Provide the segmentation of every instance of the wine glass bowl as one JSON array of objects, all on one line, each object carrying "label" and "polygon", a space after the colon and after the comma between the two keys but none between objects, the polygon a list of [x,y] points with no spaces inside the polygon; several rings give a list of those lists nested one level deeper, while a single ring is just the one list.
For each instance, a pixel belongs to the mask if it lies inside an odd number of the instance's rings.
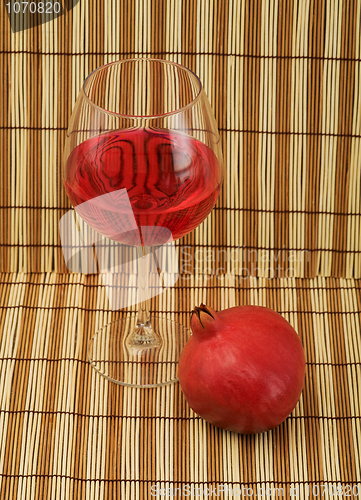
[{"label": "wine glass bowl", "polygon": [[[176,381],[175,373],[159,375],[163,370],[145,370],[145,366],[175,365],[189,333],[179,324],[177,334],[172,323],[162,319],[154,320],[158,327],[153,329],[145,299],[147,286],[143,261],[149,252],[149,247],[158,248],[184,236],[200,225],[212,210],[219,194],[223,177],[222,156],[218,131],[210,105],[198,77],[190,70],[174,62],[146,58],[117,61],[96,69],[86,79],[76,102],[69,125],[65,146],[64,171],[64,183],[66,192],[78,214],[97,233],[120,244],[138,248],[138,303],[142,304],[134,325],[126,326],[126,322],[107,325],[96,333],[90,343],[90,362],[101,374],[118,383],[139,386],[155,386]],[[136,368],[130,369],[132,362]]]}]

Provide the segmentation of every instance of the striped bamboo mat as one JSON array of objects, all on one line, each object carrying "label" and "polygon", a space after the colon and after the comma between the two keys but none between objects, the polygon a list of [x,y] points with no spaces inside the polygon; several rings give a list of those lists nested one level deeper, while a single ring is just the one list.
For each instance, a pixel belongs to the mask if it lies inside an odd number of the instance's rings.
[{"label": "striped bamboo mat", "polygon": [[[307,498],[353,496],[361,492],[361,371],[360,311],[361,307],[361,0],[80,0],[74,9],[55,20],[24,32],[12,33],[4,5],[0,10],[0,211],[0,481],[0,499],[150,499],[157,488],[179,487],[185,494],[192,488],[246,488],[243,498],[280,498],[282,487],[286,498]],[[289,419],[277,429],[257,436],[242,436],[215,429],[191,412],[178,385],[146,391],[116,387],[97,375],[86,361],[87,338],[101,325],[135,311],[111,312],[99,276],[67,273],[58,235],[59,218],[71,208],[62,184],[62,158],[66,130],[81,84],[92,70],[113,60],[143,56],[159,57],[183,64],[198,74],[209,97],[220,131],[227,175],[219,201],[205,223],[177,243],[182,274],[176,286],[152,301],[152,310],[188,326],[190,309],[202,301],[217,309],[245,303],[266,305],[280,312],[296,327],[305,348],[307,360],[306,384],[300,402]],[[213,489],[221,499],[231,496]],[[195,492],[187,498],[204,498]]]},{"label": "striped bamboo mat", "polygon": [[[3,272],[66,271],[59,244],[58,220],[71,207],[63,189],[61,167],[65,134],[76,98],[86,75],[102,64],[127,57],[154,56],[185,64],[198,74],[210,99],[220,130],[226,169],[226,180],[218,205],[206,222],[183,241],[195,248],[215,244],[222,248],[245,247],[259,252],[294,251],[300,264],[295,276],[312,277],[316,275],[361,278],[361,200],[360,191],[361,159],[361,0],[120,0],[116,1],[80,0],[74,9],[53,21],[23,32],[12,33],[5,9],[0,9],[0,117],[0,184],[0,218],[1,224],[0,265]],[[300,259],[302,250],[309,251],[309,259]],[[265,276],[255,265],[255,276]],[[272,271],[278,267],[271,261]]]},{"label": "striped bamboo mat", "polygon": [[[361,396],[360,391],[361,341],[360,334],[361,284],[359,280],[329,278],[268,280],[254,277],[239,281],[229,275],[212,280],[192,278],[187,285],[181,282],[152,302],[152,308],[167,314],[176,304],[180,313],[167,315],[187,325],[189,320],[189,309],[202,300],[217,309],[244,303],[265,305],[280,311],[298,331],[305,349],[307,361],[306,382],[300,401],[290,417],[275,430],[255,436],[244,436],[217,429],[194,414],[187,405],[178,384],[158,389],[140,390],[123,388],[107,382],[86,363],[86,342],[95,329],[121,314],[109,311],[106,296],[97,276],[50,274],[1,274],[0,315],[0,499],[18,499],[150,499],[157,488],[182,488],[184,493],[193,488],[248,488],[254,499],[259,488],[271,488],[273,493],[267,498],[278,498],[283,487],[285,498],[297,498],[290,494],[290,487],[299,489],[299,498],[316,498],[327,487],[325,498],[337,487],[344,492],[361,487]],[[210,498],[230,498],[223,493]],[[188,498],[208,498],[194,495]]]}]

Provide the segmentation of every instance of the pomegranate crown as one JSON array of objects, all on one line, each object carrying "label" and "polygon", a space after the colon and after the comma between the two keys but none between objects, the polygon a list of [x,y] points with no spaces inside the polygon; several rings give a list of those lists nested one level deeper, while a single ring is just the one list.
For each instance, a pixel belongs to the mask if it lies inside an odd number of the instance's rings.
[{"label": "pomegranate crown", "polygon": [[191,323],[191,329],[194,334],[200,334],[206,330],[209,332],[213,329],[216,317],[216,311],[209,307],[204,304],[200,304],[200,306],[196,307],[192,310]]}]

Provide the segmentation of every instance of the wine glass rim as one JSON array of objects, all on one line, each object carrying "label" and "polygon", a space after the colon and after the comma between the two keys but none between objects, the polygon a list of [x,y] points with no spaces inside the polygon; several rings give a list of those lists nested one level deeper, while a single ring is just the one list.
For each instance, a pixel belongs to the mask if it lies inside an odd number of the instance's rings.
[{"label": "wine glass rim", "polygon": [[[86,100],[94,107],[105,113],[122,118],[137,119],[153,119],[165,117],[181,113],[190,107],[194,105],[199,98],[201,94],[203,87],[199,77],[190,69],[176,62],[156,58],[141,57],[137,58],[131,58],[114,61],[101,66],[93,70],[85,79],[81,89]],[[161,63],[166,63],[178,67],[194,76],[199,86],[196,96],[188,103],[184,106],[166,113],[162,113],[154,115],[134,115],[119,113],[103,108],[95,103],[88,95],[85,88],[89,79],[93,74],[110,66],[135,61],[155,61]]]}]

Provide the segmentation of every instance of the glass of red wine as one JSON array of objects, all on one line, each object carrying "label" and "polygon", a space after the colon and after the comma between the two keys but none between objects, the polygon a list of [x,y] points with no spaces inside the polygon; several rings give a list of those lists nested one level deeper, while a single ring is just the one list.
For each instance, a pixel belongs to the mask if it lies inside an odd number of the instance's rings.
[{"label": "glass of red wine", "polygon": [[[137,387],[157,387],[177,381],[177,364],[182,349],[190,334],[187,328],[161,315],[149,316],[149,298],[160,293],[177,273],[170,264],[174,255],[174,241],[188,234],[203,222],[211,211],[218,197],[223,179],[222,155],[218,130],[209,102],[199,79],[191,70],[174,62],[148,58],[136,58],[113,62],[95,70],[86,78],[75,105],[70,122],[65,143],[64,182],[66,192],[78,216],[93,234],[98,261],[112,293],[113,311],[128,305],[139,304],[137,316],[129,315],[109,323],[97,330],[88,343],[88,360],[98,372],[109,380],[123,385]],[[129,276],[136,276],[136,299],[131,281],[124,279],[124,262],[130,266]]]}]

